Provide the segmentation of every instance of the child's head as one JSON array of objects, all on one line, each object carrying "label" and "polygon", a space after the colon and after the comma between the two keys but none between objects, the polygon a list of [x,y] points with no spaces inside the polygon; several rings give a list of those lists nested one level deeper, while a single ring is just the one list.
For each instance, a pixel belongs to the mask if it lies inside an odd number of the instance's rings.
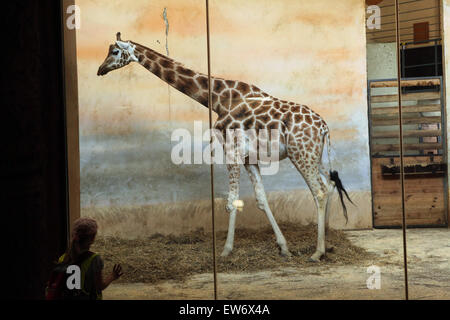
[{"label": "child's head", "polygon": [[90,218],[78,218],[74,223],[72,231],[72,243],[77,245],[78,249],[81,252],[87,251],[90,247],[94,241],[96,236],[98,227],[96,221]]}]

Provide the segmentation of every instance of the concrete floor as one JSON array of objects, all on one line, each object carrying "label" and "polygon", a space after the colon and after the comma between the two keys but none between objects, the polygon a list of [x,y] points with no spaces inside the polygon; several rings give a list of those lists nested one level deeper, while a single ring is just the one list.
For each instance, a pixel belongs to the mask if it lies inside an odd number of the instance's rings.
[{"label": "concrete floor", "polygon": [[[366,230],[364,231],[347,231],[346,234],[353,243],[375,254],[376,258],[362,265],[344,266],[311,265],[295,268],[282,268],[275,270],[254,273],[218,274],[218,299],[405,299],[402,230]],[[409,229],[407,233],[409,299],[450,299],[450,229]],[[213,299],[213,274],[201,274],[192,277],[183,283],[171,281],[158,284],[113,284],[104,291],[104,299]],[[366,282],[370,275],[366,269],[372,265],[380,267],[380,289],[368,290]]]}]

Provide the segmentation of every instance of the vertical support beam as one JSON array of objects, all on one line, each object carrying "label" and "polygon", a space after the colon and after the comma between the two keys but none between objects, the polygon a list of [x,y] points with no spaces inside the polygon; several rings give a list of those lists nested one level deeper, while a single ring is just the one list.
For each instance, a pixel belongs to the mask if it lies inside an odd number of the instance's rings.
[{"label": "vertical support beam", "polygon": [[68,7],[75,4],[75,0],[62,0],[62,18],[63,40],[63,60],[65,105],[67,153],[67,161],[68,165],[67,170],[68,195],[69,211],[69,230],[74,221],[80,217],[80,163],[79,140],[78,93],[77,70],[76,39],[76,29],[71,30],[67,27],[66,22],[69,15],[67,12]]},{"label": "vertical support beam", "polygon": [[[214,290],[214,300],[217,300],[217,273],[216,250],[216,242],[215,219],[215,203],[214,180],[214,163],[211,163],[210,168],[211,197],[212,223],[212,240],[213,268]],[[211,68],[210,45],[210,31],[209,8],[209,2],[210,1],[206,0],[206,14],[207,48],[208,79],[208,96],[209,118],[209,127],[210,131],[213,127],[212,120],[212,97],[211,74]],[[211,134],[210,141],[211,146],[213,142],[213,135]],[[211,160],[213,157],[213,151],[211,148]]]},{"label": "vertical support beam", "polygon": [[405,199],[404,171],[403,145],[402,102],[401,96],[402,92],[401,83],[401,68],[400,53],[401,55],[400,46],[401,46],[400,41],[400,30],[399,23],[400,25],[399,14],[399,0],[395,0],[395,15],[396,35],[397,57],[397,67],[398,101],[399,115],[400,145],[400,166],[401,188],[402,210],[402,220],[403,242],[404,270],[405,295],[405,299],[408,300],[408,276],[407,255],[406,232],[407,225],[406,224]]},{"label": "vertical support beam", "polygon": [[[442,47],[442,53],[443,85],[441,85],[441,90],[443,91],[444,103],[444,112],[443,116],[446,120],[445,123],[448,124],[449,122],[447,106],[447,102],[450,101],[450,91],[447,86],[450,81],[449,77],[450,75],[447,71],[450,64],[450,59],[446,57],[446,53],[450,53],[450,0],[440,0],[441,31]],[[446,145],[446,151],[444,154],[444,159],[445,163],[448,163],[448,154],[449,150],[448,139],[448,125],[444,130]],[[450,211],[447,205],[447,224],[450,229]],[[446,183],[447,187],[450,180],[450,176],[448,168],[447,171]],[[450,193],[447,196],[447,203],[450,203]],[[448,186],[446,190],[449,190]]]}]

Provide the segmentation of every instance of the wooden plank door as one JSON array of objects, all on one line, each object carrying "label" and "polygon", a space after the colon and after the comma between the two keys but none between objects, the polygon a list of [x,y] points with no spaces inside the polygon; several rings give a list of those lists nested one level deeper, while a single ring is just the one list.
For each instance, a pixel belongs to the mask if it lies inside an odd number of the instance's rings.
[{"label": "wooden plank door", "polygon": [[[402,94],[403,141],[404,150],[405,192],[405,209],[407,226],[447,226],[447,164],[445,136],[445,122],[443,100],[441,85],[442,77],[402,80],[402,87],[409,87],[408,93]],[[370,138],[371,156],[373,216],[373,227],[401,227],[402,223],[399,139],[400,135],[398,123],[397,80],[371,80],[368,87]],[[417,92],[411,92],[411,88],[416,88]]]}]

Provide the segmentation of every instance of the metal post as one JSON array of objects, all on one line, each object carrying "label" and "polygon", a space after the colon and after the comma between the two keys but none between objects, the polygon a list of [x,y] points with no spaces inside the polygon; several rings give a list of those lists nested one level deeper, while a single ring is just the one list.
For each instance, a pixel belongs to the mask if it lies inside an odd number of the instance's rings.
[{"label": "metal post", "polygon": [[[212,229],[213,263],[214,292],[214,300],[217,300],[217,275],[216,252],[216,245],[215,222],[215,207],[214,176],[214,165],[211,161],[210,170],[211,195],[212,215]],[[208,75],[208,95],[209,117],[209,127],[211,132],[212,126],[212,101],[211,78],[211,74],[210,51],[210,39],[209,6],[209,2],[210,1],[206,0],[206,16],[207,38],[207,53]],[[211,133],[210,141],[211,146],[213,137]],[[213,151],[211,147],[211,160],[213,156]]]},{"label": "metal post", "polygon": [[399,4],[398,0],[395,0],[396,28],[396,35],[397,57],[397,74],[398,96],[399,119],[400,141],[400,173],[401,183],[402,217],[403,246],[404,263],[404,267],[405,299],[408,300],[408,284],[407,261],[406,231],[405,199],[404,174],[403,144],[403,137],[402,116],[401,93],[401,77],[400,54],[400,43],[399,20]]}]

